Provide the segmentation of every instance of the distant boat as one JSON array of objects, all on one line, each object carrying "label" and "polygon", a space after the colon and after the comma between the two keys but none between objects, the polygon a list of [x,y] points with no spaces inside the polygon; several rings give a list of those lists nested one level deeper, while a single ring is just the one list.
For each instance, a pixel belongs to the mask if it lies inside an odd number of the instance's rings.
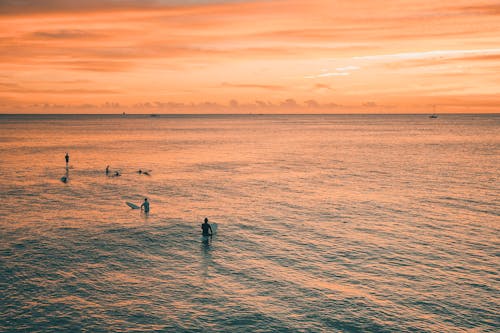
[{"label": "distant boat", "polygon": [[433,105],[433,114],[428,117],[433,119],[438,118],[438,116],[435,112],[435,105]]}]

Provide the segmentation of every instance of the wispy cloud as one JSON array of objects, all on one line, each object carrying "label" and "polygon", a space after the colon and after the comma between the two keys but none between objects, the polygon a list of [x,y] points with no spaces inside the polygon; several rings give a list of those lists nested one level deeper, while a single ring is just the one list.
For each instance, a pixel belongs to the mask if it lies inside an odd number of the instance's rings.
[{"label": "wispy cloud", "polygon": [[327,69],[322,69],[320,74],[310,75],[304,76],[304,78],[308,79],[323,78],[335,76],[347,76],[351,74],[351,71],[355,71],[361,68],[358,66],[351,65],[347,66],[339,67],[335,68],[335,71],[331,71]]},{"label": "wispy cloud", "polygon": [[42,31],[36,31],[31,34],[32,37],[39,39],[81,39],[88,38],[105,37],[101,35],[89,31],[77,29],[60,29],[62,30]]},{"label": "wispy cloud", "polygon": [[469,55],[481,55],[485,56],[498,55],[500,54],[500,48],[493,48],[489,49],[479,49],[457,50],[436,50],[420,52],[410,52],[390,54],[375,55],[363,56],[357,56],[352,59],[359,60],[369,60],[382,61],[403,60],[437,58],[444,57],[448,58],[459,57],[463,57]]},{"label": "wispy cloud", "polygon": [[347,71],[352,71],[360,69],[360,67],[358,66],[347,66],[343,67],[340,67],[336,68],[336,71],[346,72]]},{"label": "wispy cloud", "polygon": [[316,89],[323,90],[332,90],[331,86],[326,84],[318,83],[314,85],[315,90]]},{"label": "wispy cloud", "polygon": [[322,73],[315,75],[310,75],[304,76],[304,78],[309,79],[321,78],[337,76],[347,76],[351,74],[348,72],[325,72],[327,73]]},{"label": "wispy cloud", "polygon": [[64,88],[64,87],[45,89],[34,88],[13,84],[0,83],[1,92],[6,93],[32,94],[53,95],[109,95],[118,94],[119,92],[115,90],[109,89],[102,89],[80,88]]},{"label": "wispy cloud", "polygon": [[224,82],[220,85],[223,87],[235,88],[254,89],[275,90],[283,90],[285,87],[278,85],[257,84],[237,84]]},{"label": "wispy cloud", "polygon": [[121,10],[156,9],[175,6],[190,6],[205,5],[223,3],[227,3],[242,2],[242,0],[220,0],[216,1],[210,0],[129,0],[125,1],[107,0],[46,0],[42,1],[36,0],[9,0],[0,2],[0,14],[19,14],[23,15],[28,14],[36,14],[60,12],[67,12],[72,13],[79,12]]},{"label": "wispy cloud", "polygon": [[471,13],[478,14],[496,15],[500,15],[500,3],[496,2],[495,3],[491,3],[474,5],[464,6],[458,9]]}]

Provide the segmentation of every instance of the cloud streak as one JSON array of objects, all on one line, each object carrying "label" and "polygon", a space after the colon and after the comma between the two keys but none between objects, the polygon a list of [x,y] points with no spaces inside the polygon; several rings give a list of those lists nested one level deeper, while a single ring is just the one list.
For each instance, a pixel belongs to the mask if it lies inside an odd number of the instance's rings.
[{"label": "cloud streak", "polygon": [[409,52],[392,54],[374,55],[352,57],[356,60],[367,60],[383,61],[404,60],[421,59],[438,58],[453,58],[464,57],[468,55],[479,56],[496,56],[500,55],[500,48],[493,48],[489,49],[455,50],[436,50],[420,52]]},{"label": "cloud streak", "polygon": [[31,34],[32,37],[36,39],[43,39],[41,40],[50,39],[90,39],[90,38],[94,39],[97,37],[105,37],[98,34],[83,30],[77,29],[72,29],[68,30],[62,29],[63,30],[43,31],[36,31]]},{"label": "cloud streak", "polygon": [[285,87],[278,85],[257,84],[237,84],[224,82],[220,85],[223,87],[235,88],[252,89],[259,89],[276,91],[277,90],[283,90],[286,88]]},{"label": "cloud streak", "polygon": [[323,73],[315,75],[310,75],[304,76],[304,78],[309,79],[323,78],[337,76],[347,76],[351,74],[348,72],[325,72],[327,73]]},{"label": "cloud streak", "polygon": [[36,14],[59,13],[80,13],[100,11],[140,10],[149,9],[158,9],[179,6],[191,6],[238,2],[242,2],[237,0],[221,0],[217,1],[209,0],[129,0],[125,1],[107,0],[88,0],[84,1],[76,0],[46,0],[42,1],[34,0],[10,0],[0,2],[0,12],[4,15],[17,15]]}]

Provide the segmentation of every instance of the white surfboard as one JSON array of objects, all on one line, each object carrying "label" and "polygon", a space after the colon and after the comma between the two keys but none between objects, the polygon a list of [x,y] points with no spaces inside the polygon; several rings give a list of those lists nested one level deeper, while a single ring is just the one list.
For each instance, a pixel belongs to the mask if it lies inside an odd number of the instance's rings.
[{"label": "white surfboard", "polygon": [[134,209],[138,209],[141,207],[139,206],[138,206],[130,202],[125,202],[130,208]]}]

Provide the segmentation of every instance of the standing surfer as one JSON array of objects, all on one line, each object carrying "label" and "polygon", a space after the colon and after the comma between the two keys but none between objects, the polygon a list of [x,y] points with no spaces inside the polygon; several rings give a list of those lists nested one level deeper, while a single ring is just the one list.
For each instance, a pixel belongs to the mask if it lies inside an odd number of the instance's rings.
[{"label": "standing surfer", "polygon": [[209,223],[208,225],[208,218],[205,218],[203,224],[201,224],[202,231],[202,235],[205,236],[212,236],[213,232],[211,227]]},{"label": "standing surfer", "polygon": [[144,211],[147,215],[149,212],[150,208],[149,203],[147,198],[145,198],[144,201],[141,206],[141,212],[144,208]]},{"label": "standing surfer", "polygon": [[66,169],[70,168],[69,167],[69,155],[66,151],[65,159],[66,163]]}]

